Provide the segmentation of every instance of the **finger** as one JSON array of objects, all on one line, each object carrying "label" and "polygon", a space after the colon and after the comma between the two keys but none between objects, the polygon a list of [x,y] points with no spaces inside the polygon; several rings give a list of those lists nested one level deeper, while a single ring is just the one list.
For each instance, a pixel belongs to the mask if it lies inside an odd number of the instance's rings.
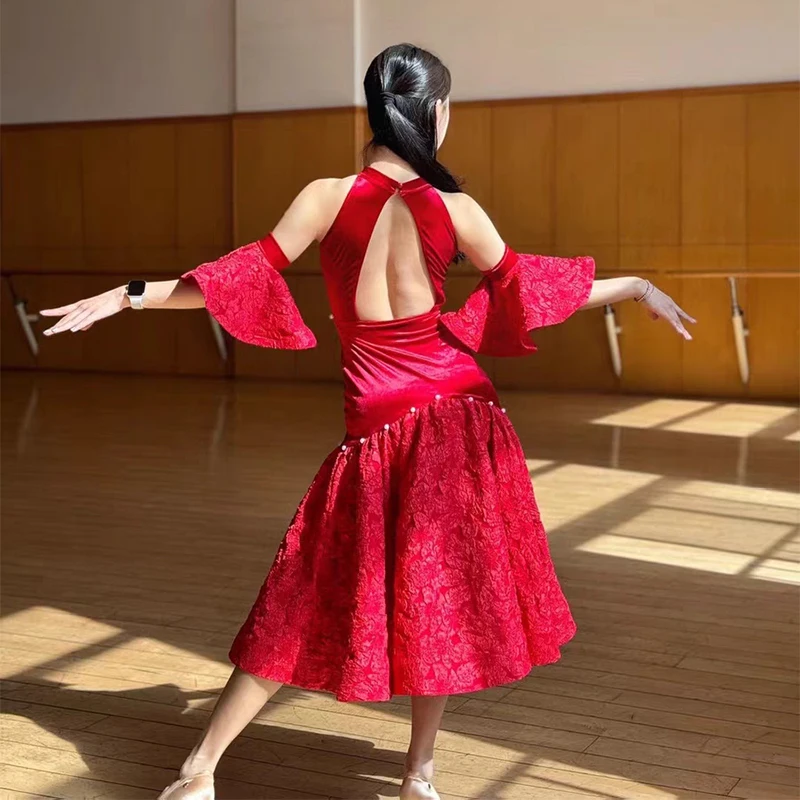
[{"label": "finger", "polygon": [[680,320],[677,314],[673,319],[669,320],[678,333],[682,335],[685,339],[689,340],[693,339],[689,333],[683,325]]},{"label": "finger", "polygon": [[687,314],[683,309],[676,305],[676,310],[680,316],[689,321],[696,324],[696,319]]},{"label": "finger", "polygon": [[81,331],[86,331],[90,329],[93,326],[94,322],[94,320],[83,327],[82,326]]},{"label": "finger", "polygon": [[94,309],[87,309],[82,313],[75,316],[70,323],[69,328],[71,332],[78,332],[82,327],[84,325],[94,317]]},{"label": "finger", "polygon": [[56,308],[42,309],[37,313],[44,316],[62,316],[76,309],[82,301],[77,301],[77,302],[64,306]]},{"label": "finger", "polygon": [[78,308],[65,316],[50,328],[44,331],[45,335],[50,335],[63,332],[69,329],[75,320],[83,311],[83,307],[79,306]]},{"label": "finger", "polygon": [[57,323],[51,327],[43,331],[44,336],[49,336],[60,333],[68,329],[68,324],[64,324],[68,321],[68,317],[64,317]]}]

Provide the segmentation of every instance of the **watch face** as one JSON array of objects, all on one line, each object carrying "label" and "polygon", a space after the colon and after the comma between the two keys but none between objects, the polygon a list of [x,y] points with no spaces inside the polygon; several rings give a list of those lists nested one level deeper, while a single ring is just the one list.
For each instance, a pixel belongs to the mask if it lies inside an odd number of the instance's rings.
[{"label": "watch face", "polygon": [[144,294],[146,282],[142,280],[133,280],[129,282],[127,289],[127,295],[136,297],[141,296]]}]

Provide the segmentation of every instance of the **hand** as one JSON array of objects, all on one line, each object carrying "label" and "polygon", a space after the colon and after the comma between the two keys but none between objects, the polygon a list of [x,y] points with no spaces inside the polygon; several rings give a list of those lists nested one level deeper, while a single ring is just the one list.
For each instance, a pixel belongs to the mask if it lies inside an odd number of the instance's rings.
[{"label": "hand", "polygon": [[125,286],[120,286],[99,295],[81,300],[71,304],[56,308],[44,309],[38,312],[43,316],[59,316],[63,318],[50,328],[43,331],[46,336],[67,331],[75,332],[88,330],[96,321],[112,316],[130,305]]},{"label": "hand", "polygon": [[672,298],[650,283],[641,302],[646,307],[651,317],[655,320],[662,318],[669,322],[685,339],[690,340],[693,338],[683,325],[682,318],[692,323],[696,323],[695,319],[690,316],[677,305]]}]

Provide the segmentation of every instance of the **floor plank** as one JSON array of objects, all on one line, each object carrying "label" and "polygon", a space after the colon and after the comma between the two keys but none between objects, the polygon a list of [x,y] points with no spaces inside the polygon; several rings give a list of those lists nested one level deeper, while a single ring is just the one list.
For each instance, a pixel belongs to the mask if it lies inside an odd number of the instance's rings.
[{"label": "floor plank", "polygon": [[[511,685],[449,698],[437,747],[437,786],[444,800],[584,800],[588,798],[660,800],[724,797],[785,800],[798,796],[798,723],[800,501],[798,497],[798,446],[772,427],[754,428],[747,409],[792,415],[788,406],[732,404],[706,431],[702,417],[687,425],[665,425],[658,401],[634,398],[507,393],[504,401],[526,451],[556,568],[580,629],[560,660]],[[3,541],[0,673],[4,697],[0,727],[0,798],[150,798],[168,782],[205,723],[230,670],[226,653],[283,536],[286,525],[320,462],[341,436],[340,399],[336,387],[154,378],[5,373],[2,399]],[[385,703],[338,703],[332,696],[285,686],[233,746],[220,768],[219,798],[395,798],[410,729],[409,697]]]}]

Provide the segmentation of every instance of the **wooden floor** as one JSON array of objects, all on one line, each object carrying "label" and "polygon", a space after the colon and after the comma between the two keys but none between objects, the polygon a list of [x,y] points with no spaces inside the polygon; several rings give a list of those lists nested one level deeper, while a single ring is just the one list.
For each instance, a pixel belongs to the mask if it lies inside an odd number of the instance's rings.
[{"label": "wooden floor", "polygon": [[[436,782],[443,798],[582,800],[589,798],[798,798],[798,582],[800,578],[798,416],[790,406],[703,401],[504,393],[504,401],[524,443],[557,569],[580,630],[560,660],[512,686],[450,698],[438,744]],[[2,394],[3,596],[2,666],[5,682],[0,751],[0,797],[152,798],[172,777],[206,718],[228,673],[227,646],[248,610],[297,503],[322,459],[341,437],[341,399],[337,388],[203,380],[4,373]],[[220,765],[219,798],[394,798],[409,731],[409,700],[369,704],[338,703],[332,696],[284,687]]]}]

